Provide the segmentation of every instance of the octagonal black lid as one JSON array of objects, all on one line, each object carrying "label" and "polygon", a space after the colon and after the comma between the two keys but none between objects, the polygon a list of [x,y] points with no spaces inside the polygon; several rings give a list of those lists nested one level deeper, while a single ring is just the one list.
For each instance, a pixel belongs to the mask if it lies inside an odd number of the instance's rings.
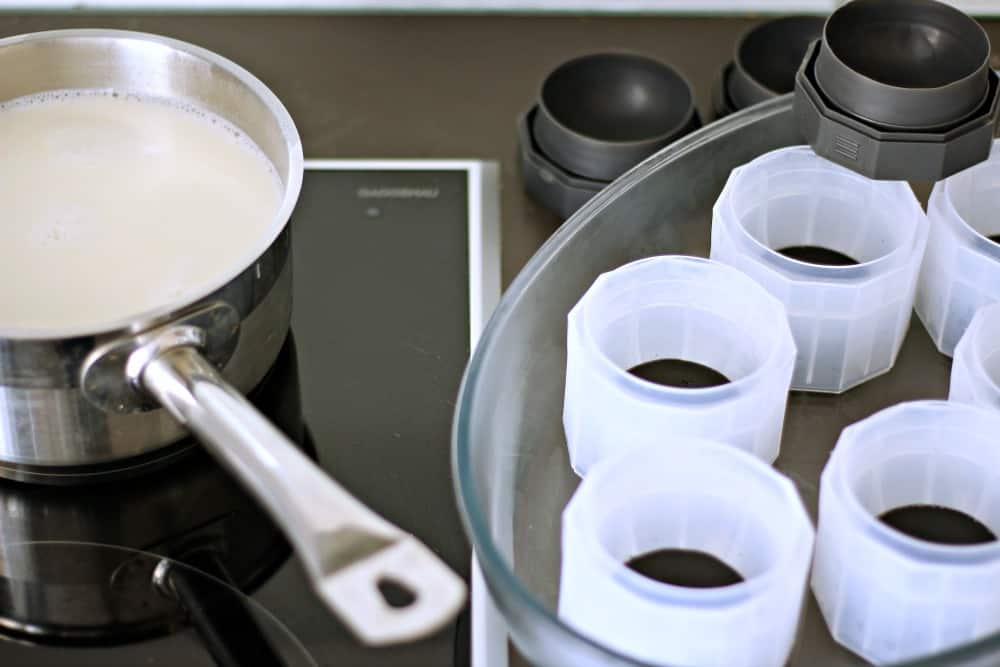
[{"label": "octagonal black lid", "polygon": [[995,77],[989,68],[990,40],[979,23],[955,8],[935,0],[855,0],[839,8],[827,19],[821,40],[808,53],[796,78],[796,108],[802,132],[817,153],[873,178],[942,178],[983,159],[988,153],[997,114]]}]

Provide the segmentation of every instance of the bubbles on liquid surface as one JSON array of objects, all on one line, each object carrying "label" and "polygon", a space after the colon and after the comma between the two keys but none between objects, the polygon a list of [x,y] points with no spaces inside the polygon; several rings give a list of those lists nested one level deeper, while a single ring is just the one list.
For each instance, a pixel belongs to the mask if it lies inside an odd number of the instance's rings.
[{"label": "bubbles on liquid surface", "polygon": [[22,108],[68,100],[76,98],[95,97],[119,100],[124,102],[165,105],[192,115],[220,128],[244,147],[256,153],[277,179],[281,180],[269,158],[260,149],[240,128],[218,115],[194,104],[177,99],[143,94],[110,88],[102,89],[91,89],[64,89],[45,91],[0,102],[0,112],[13,111]]},{"label": "bubbles on liquid surface", "polygon": [[245,132],[214,113],[187,102],[109,89],[77,89],[44,92],[0,103],[0,141],[7,159],[0,162],[0,201],[6,223],[0,251],[0,328],[37,335],[62,335],[67,331],[99,331],[181,300],[195,298],[217,288],[255,258],[285,224],[279,214],[286,191],[279,171]]}]

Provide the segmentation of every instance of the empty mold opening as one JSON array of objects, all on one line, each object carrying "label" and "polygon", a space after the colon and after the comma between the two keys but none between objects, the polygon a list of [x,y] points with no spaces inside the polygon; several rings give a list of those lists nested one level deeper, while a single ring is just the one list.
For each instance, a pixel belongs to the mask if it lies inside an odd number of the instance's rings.
[{"label": "empty mold opening", "polygon": [[[866,442],[847,470],[849,488],[866,512],[897,530],[925,541],[956,544],[972,544],[984,541],[971,539],[983,535],[994,537],[1000,533],[1000,488],[997,484],[997,457],[993,452],[997,446],[985,436],[940,428],[898,431],[879,441]],[[949,451],[940,449],[933,443],[949,443]]]},{"label": "empty mold opening", "polygon": [[708,366],[682,359],[658,359],[646,362],[628,369],[631,374],[641,379],[661,385],[682,388],[705,388],[723,385],[728,383],[729,379],[721,373]]},{"label": "empty mold opening", "polygon": [[858,264],[857,260],[837,251],[819,246],[802,245],[800,246],[791,246],[775,249],[782,255],[798,261],[821,266],[850,266]]},{"label": "empty mold opening", "polygon": [[[844,266],[875,261],[891,253],[912,238],[912,226],[907,219],[911,215],[879,189],[885,185],[817,164],[813,155],[784,155],[765,166],[744,171],[732,195],[733,211],[743,229],[759,243],[794,260],[829,266]],[[783,169],[779,161],[787,163],[789,168]]]},{"label": "empty mold opening", "polygon": [[972,19],[957,10],[941,4],[921,3],[917,8],[911,3],[886,2],[879,0],[850,3],[836,12],[826,24],[824,35],[830,49],[848,67],[867,78],[889,85],[908,88],[931,88],[943,86],[974,74],[989,57],[989,42],[983,29]]},{"label": "empty mold opening", "polygon": [[632,557],[626,562],[626,566],[633,571],[657,582],[690,588],[717,588],[741,583],[744,579],[737,571],[715,556],[702,551],[687,549],[668,548],[659,549]]},{"label": "empty mold opening", "polygon": [[980,235],[989,239],[995,243],[1000,243],[1000,216],[996,215],[1000,207],[1000,160],[994,159],[949,178],[946,185],[948,195],[957,213],[967,225]]},{"label": "empty mold opening", "polygon": [[665,583],[695,588],[715,587],[734,584],[761,575],[767,571],[778,558],[778,547],[769,530],[736,500],[700,494],[663,494],[633,497],[606,516],[599,529],[598,540],[611,557],[648,578]]},{"label": "empty mold opening", "polygon": [[907,535],[926,541],[940,544],[967,545],[987,543],[996,540],[996,535],[975,518],[963,512],[941,506],[916,504],[895,508],[881,514],[878,519],[883,523]]},{"label": "empty mold opening", "polygon": [[781,340],[778,327],[783,326],[783,314],[778,304],[765,292],[728,267],[692,257],[666,262],[656,259],[634,265],[629,270],[608,274],[587,293],[582,324],[599,352],[615,366],[647,381],[683,387],[710,387],[729,382],[738,382],[764,366]]},{"label": "empty mold opening", "polygon": [[564,517],[564,547],[596,548],[607,566],[619,565],[617,581],[639,595],[672,595],[678,591],[657,587],[655,581],[694,588],[693,583],[729,586],[737,576],[750,586],[739,592],[755,590],[754,581],[769,576],[780,577],[793,554],[800,553],[809,525],[795,491],[771,468],[723,443],[694,439],[672,443],[669,449],[652,443],[646,450],[624,454],[590,473],[570,502]]},{"label": "empty mold opening", "polygon": [[624,54],[596,54],[565,63],[549,75],[542,87],[541,102],[555,120],[572,131],[598,140],[624,142],[651,139],[667,134],[677,128],[686,117],[692,105],[691,93],[683,79],[667,67],[653,60]]},{"label": "empty mold opening", "polygon": [[688,368],[705,367],[709,372],[700,375],[720,375],[728,381],[738,380],[749,375],[763,364],[770,346],[758,331],[754,331],[738,320],[688,304],[652,303],[645,307],[622,315],[604,326],[597,338],[599,347],[606,357],[623,370],[635,369],[651,362],[671,360],[676,369],[677,360],[689,363]]}]

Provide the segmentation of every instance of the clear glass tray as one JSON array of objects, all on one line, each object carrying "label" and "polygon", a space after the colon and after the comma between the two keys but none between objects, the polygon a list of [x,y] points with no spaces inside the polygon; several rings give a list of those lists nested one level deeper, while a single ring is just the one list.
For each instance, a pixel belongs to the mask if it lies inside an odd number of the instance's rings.
[{"label": "clear glass tray", "polygon": [[[567,313],[599,274],[640,258],[669,252],[708,256],[712,206],[731,170],[772,149],[801,143],[789,95],[716,122],[647,159],[588,203],[549,239],[510,286],[469,365],[457,409],[454,436],[454,460],[459,503],[491,593],[507,623],[513,642],[531,663],[548,666],[630,665],[634,662],[587,639],[559,621],[555,613],[558,592],[561,511],[579,481],[569,466],[562,425]],[[906,400],[946,397],[951,361],[936,349],[915,316],[893,371],[840,395],[792,393],[777,467],[793,479],[815,520],[819,475],[842,428],[890,405]],[[838,667],[866,663],[833,641],[810,593],[790,664]],[[984,666],[1000,664],[999,635],[912,665]]]}]

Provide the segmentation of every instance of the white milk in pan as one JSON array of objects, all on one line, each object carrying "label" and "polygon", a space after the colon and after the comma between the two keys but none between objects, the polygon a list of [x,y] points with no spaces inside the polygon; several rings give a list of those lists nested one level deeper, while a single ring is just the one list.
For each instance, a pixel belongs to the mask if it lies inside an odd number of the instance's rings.
[{"label": "white milk in pan", "polygon": [[256,246],[272,225],[281,200],[281,185],[272,164],[245,136],[216,116],[163,101],[110,92],[68,91],[18,99],[0,106],[0,330],[43,335],[66,329],[95,331],[217,285],[229,277],[234,265],[247,265]]}]

